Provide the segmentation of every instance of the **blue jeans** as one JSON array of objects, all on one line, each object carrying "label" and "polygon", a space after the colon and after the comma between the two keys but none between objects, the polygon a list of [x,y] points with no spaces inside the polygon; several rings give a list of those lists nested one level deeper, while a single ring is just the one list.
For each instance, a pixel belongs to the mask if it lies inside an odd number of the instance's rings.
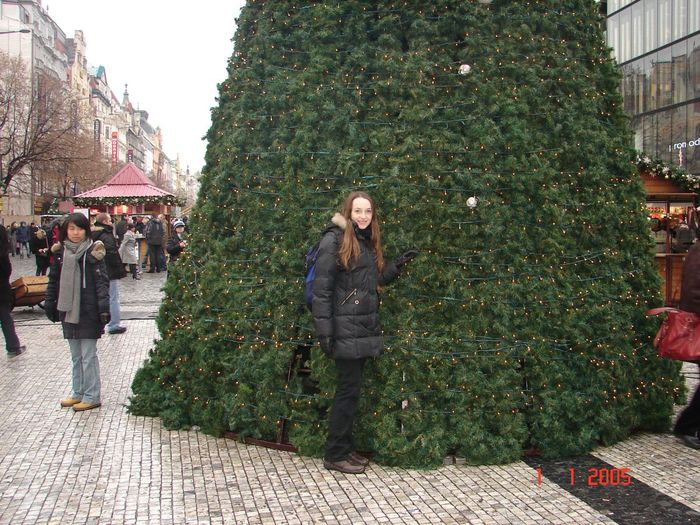
[{"label": "blue jeans", "polygon": [[71,397],[74,399],[80,399],[84,402],[89,403],[99,403],[101,386],[100,379],[99,364],[97,356],[97,340],[93,339],[68,339],[70,349],[72,358],[72,390]]},{"label": "blue jeans", "polygon": [[119,294],[119,280],[110,280],[109,298],[110,302],[110,321],[106,327],[108,331],[113,330],[119,327],[121,319],[120,315]]}]

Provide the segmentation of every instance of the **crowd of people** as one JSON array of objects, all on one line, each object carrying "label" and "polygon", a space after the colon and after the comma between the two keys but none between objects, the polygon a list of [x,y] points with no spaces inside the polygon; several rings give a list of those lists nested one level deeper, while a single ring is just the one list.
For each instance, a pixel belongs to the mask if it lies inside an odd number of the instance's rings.
[{"label": "crowd of people", "polygon": [[[186,236],[189,231],[187,216],[168,220],[163,214],[148,216],[130,216],[123,214],[116,223],[110,221],[109,226],[102,222],[107,214],[98,214],[99,231],[110,230],[116,241],[117,254],[133,279],[141,279],[142,269],[150,273],[167,271],[167,265],[174,262],[187,245]],[[14,222],[6,229],[8,237],[7,250],[10,257],[29,258],[33,253],[36,263],[36,276],[47,275],[52,260],[51,247],[58,239],[60,228],[66,216],[38,225],[32,221],[29,225],[23,221],[19,223]],[[145,239],[146,249],[144,256],[140,257],[138,239]]]}]

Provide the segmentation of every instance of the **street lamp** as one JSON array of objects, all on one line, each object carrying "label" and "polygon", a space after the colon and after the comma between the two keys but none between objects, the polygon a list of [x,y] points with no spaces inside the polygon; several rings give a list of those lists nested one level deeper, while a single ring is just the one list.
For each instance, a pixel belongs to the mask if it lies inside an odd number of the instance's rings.
[{"label": "street lamp", "polygon": [[4,34],[21,33],[31,33],[31,30],[29,29],[21,29],[19,30],[12,30],[0,31],[0,35]]}]

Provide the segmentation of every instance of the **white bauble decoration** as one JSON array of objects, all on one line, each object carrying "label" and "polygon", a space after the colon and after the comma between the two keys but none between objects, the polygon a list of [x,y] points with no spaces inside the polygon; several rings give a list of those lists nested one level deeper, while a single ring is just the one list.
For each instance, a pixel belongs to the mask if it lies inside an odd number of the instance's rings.
[{"label": "white bauble decoration", "polygon": [[460,75],[464,75],[468,74],[471,70],[471,66],[468,64],[461,64],[459,68],[459,73]]},{"label": "white bauble decoration", "polygon": [[478,199],[476,197],[472,196],[467,199],[467,206],[471,208],[475,208],[476,207],[478,203]]}]

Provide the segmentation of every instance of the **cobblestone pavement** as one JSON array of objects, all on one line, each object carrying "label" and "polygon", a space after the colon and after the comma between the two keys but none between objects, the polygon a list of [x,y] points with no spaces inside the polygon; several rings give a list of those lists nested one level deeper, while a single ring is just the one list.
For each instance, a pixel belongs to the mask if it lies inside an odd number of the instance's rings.
[{"label": "cobblestone pavement", "polygon": [[[653,523],[653,518],[638,515],[631,521],[611,506],[607,493],[616,487],[602,486],[591,488],[604,503],[592,506],[549,478],[547,470],[539,482],[536,470],[524,460],[503,466],[479,467],[453,464],[426,471],[399,469],[372,464],[365,475],[349,476],[324,470],[320,460],[213,437],[194,431],[166,431],[158,419],[131,416],[125,411],[131,380],[158,335],[154,320],[164,274],[145,274],[140,282],[129,278],[121,281],[122,310],[127,333],[104,337],[98,342],[102,379],[103,407],[82,413],[60,408],[57,400],[70,391],[70,356],[57,324],[49,323],[38,308],[14,311],[21,342],[29,349],[19,357],[0,359],[0,524],[139,523],[177,524],[186,523],[295,524],[308,523],[369,524],[381,523],[566,524]],[[628,467],[635,484],[671,498],[663,505],[676,508],[676,519],[665,519],[664,523],[700,523],[700,452],[685,447],[669,434],[641,434],[614,446],[596,450],[592,457],[619,468]],[[33,274],[33,264],[13,259],[16,275]]]}]

